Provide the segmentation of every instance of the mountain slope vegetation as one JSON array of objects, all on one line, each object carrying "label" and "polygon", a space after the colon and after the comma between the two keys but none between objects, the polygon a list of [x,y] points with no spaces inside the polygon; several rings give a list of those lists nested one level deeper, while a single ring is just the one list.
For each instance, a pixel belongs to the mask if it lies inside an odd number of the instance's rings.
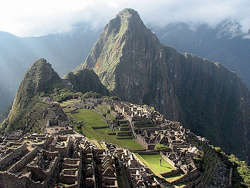
[{"label": "mountain slope vegetation", "polygon": [[20,129],[26,130],[33,129],[33,127],[42,127],[46,124],[47,116],[50,116],[50,112],[56,114],[54,115],[66,121],[66,116],[61,109],[56,103],[54,104],[52,99],[55,98],[55,95],[59,95],[60,100],[66,98],[61,95],[73,95],[76,91],[83,92],[89,92],[87,91],[98,92],[104,95],[108,95],[109,93],[105,87],[101,83],[97,75],[93,71],[89,70],[84,70],[77,73],[76,75],[72,74],[68,74],[67,79],[63,79],[55,72],[50,63],[48,63],[46,59],[42,58],[34,63],[29,69],[20,85],[13,104],[7,119],[2,123],[2,129],[9,131]]},{"label": "mountain slope vegetation", "polygon": [[249,94],[247,87],[243,84],[237,75],[231,72],[219,63],[214,63],[207,60],[191,54],[182,54],[178,52],[173,48],[162,45],[156,36],[148,29],[144,25],[137,12],[131,9],[125,9],[109,22],[88,56],[83,64],[76,69],[80,70],[86,68],[94,70],[97,74],[104,85],[112,92],[123,99],[131,102],[151,105],[161,112],[169,119],[182,121],[184,125],[192,130],[196,133],[207,137],[216,145],[222,146],[226,152],[233,152],[243,159],[248,159],[249,155]]},{"label": "mountain slope vegetation", "polygon": [[[1,89],[0,94],[3,99],[0,104],[0,113],[5,111],[11,104],[20,83],[28,67],[38,58],[44,57],[54,64],[54,67],[61,76],[72,70],[72,66],[77,66],[82,60],[86,58],[91,47],[98,38],[101,30],[92,30],[89,23],[81,23],[74,26],[71,31],[63,33],[50,34],[46,36],[34,37],[18,37],[5,32],[0,32],[0,62],[1,66],[0,73],[0,83]],[[249,63],[250,56],[248,50],[250,47],[249,35],[242,33],[239,23],[229,20],[225,20],[217,25],[214,29],[204,24],[198,25],[194,30],[189,24],[183,23],[177,23],[169,24],[165,27],[159,27],[155,25],[150,26],[163,44],[173,47],[183,52],[193,53],[202,57],[205,57],[213,61],[219,61],[226,67],[231,70],[236,72],[245,84],[249,87],[250,80]]]}]

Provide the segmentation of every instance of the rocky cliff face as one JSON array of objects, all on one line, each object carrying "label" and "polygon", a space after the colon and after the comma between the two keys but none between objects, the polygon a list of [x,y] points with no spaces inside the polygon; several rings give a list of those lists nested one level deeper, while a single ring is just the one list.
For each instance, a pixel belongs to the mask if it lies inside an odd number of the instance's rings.
[{"label": "rocky cliff face", "polygon": [[109,93],[105,86],[100,82],[99,78],[93,70],[85,69],[84,69],[73,73],[74,72],[71,72],[65,76],[65,79],[69,81],[72,85],[74,91],[81,92],[85,93],[83,92],[93,91],[99,93],[103,95],[108,95]]},{"label": "rocky cliff face", "polygon": [[250,88],[250,72],[249,65],[250,54],[248,50],[250,47],[250,40],[248,39],[248,35],[242,32],[240,24],[232,20],[224,20],[215,27],[210,27],[206,24],[202,24],[193,29],[186,23],[175,23],[169,24],[165,27],[160,27],[155,26],[153,30],[154,30],[162,43],[173,47],[179,50],[184,52],[188,52],[196,54],[202,57],[205,57],[213,61],[219,61],[229,69],[235,71],[244,83]]},{"label": "rocky cliff face", "polygon": [[236,75],[226,69],[218,63],[213,63],[206,60],[190,54],[184,54],[178,53],[175,49],[168,47],[162,45],[154,34],[148,29],[144,25],[137,12],[131,9],[126,9],[122,11],[106,26],[104,31],[83,64],[77,69],[92,68],[98,75],[103,84],[111,91],[118,95],[123,99],[136,103],[144,103],[155,106],[159,110],[169,119],[182,121],[186,127],[191,129],[198,134],[205,136],[211,140],[213,144],[222,146],[226,152],[233,152],[238,154],[242,158],[246,159],[250,152],[249,143],[249,93],[247,89]]},{"label": "rocky cliff face", "polygon": [[[40,59],[34,63],[27,72],[23,80],[20,85],[16,96],[13,103],[12,108],[9,114],[8,119],[8,127],[17,126],[14,124],[19,124],[19,123],[19,120],[23,120],[24,119],[22,117],[38,103],[41,101],[36,97],[42,94],[43,94],[51,92],[54,88],[63,87],[64,87],[62,80],[54,70],[52,69],[51,64],[47,63],[48,62],[44,59]],[[20,123],[21,124],[23,124],[23,121]]]}]

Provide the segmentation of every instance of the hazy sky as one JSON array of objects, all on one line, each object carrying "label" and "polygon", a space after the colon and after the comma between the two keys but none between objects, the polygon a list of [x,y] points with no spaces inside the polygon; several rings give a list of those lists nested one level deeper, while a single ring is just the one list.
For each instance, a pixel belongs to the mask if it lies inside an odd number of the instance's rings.
[{"label": "hazy sky", "polygon": [[123,8],[133,8],[137,10],[141,16],[144,22],[157,24],[162,26],[168,23],[178,21],[191,22],[195,24],[200,23],[207,23],[212,26],[224,19],[229,18],[239,21],[242,25],[245,32],[250,28],[250,0],[0,0],[0,31],[6,31],[21,36],[33,36],[44,35],[50,33],[66,31],[70,30],[72,25],[79,22],[86,21],[91,22],[93,27],[102,27]]}]

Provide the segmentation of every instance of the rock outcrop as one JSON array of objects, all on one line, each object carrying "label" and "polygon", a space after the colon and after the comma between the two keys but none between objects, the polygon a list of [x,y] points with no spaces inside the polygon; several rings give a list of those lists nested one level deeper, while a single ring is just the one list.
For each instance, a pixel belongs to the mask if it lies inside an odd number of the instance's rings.
[{"label": "rock outcrop", "polygon": [[124,99],[136,103],[152,105],[169,119],[181,121],[185,126],[201,136],[206,136],[215,145],[223,146],[225,152],[233,152],[243,159],[247,159],[250,153],[250,141],[249,114],[250,110],[249,103],[249,92],[237,75],[231,72],[218,63],[214,63],[191,54],[181,54],[174,49],[169,47],[163,46],[154,34],[148,29],[144,25],[137,12],[131,9],[125,9],[107,24],[104,31],[83,64],[76,69],[80,70],[86,68],[94,70],[97,74],[104,85],[112,92]]},{"label": "rock outcrop", "polygon": [[86,92],[91,91],[99,93],[103,95],[108,95],[109,93],[105,86],[100,82],[99,78],[93,70],[85,69],[74,72],[71,72],[65,76],[65,79],[71,83],[74,91],[81,92]]}]

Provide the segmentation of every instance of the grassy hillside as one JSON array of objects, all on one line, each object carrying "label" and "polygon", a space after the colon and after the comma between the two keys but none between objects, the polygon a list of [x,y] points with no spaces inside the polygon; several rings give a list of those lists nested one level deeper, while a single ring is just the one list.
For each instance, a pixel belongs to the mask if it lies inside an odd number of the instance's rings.
[{"label": "grassy hillside", "polygon": [[[64,110],[68,116],[74,120],[74,129],[78,132],[84,135],[90,139],[94,139],[98,141],[104,141],[110,143],[112,143],[125,148],[133,150],[139,150],[144,148],[133,139],[130,138],[126,139],[127,138],[120,139],[115,135],[111,129],[107,127],[107,123],[105,119],[102,115],[102,113],[99,113],[95,110],[83,109],[79,109],[73,113],[70,113],[70,110],[67,110],[67,108],[64,108]],[[63,107],[72,105],[73,103],[74,102],[66,101],[61,104]],[[105,107],[99,105],[98,109],[101,110],[105,109]],[[113,118],[111,117],[105,117],[108,118]]]}]

